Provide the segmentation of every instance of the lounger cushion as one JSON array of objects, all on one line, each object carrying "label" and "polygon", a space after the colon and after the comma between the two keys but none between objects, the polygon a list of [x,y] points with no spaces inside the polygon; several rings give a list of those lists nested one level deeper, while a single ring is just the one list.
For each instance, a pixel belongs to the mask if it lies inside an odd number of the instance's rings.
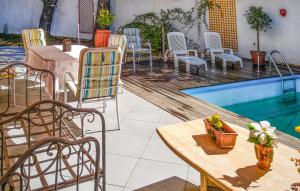
[{"label": "lounger cushion", "polygon": [[179,56],[178,59],[183,62],[188,63],[192,65],[201,65],[206,64],[206,61],[200,58],[192,56]]},{"label": "lounger cushion", "polygon": [[215,54],[216,57],[222,60],[225,60],[231,62],[240,62],[241,60],[241,58],[232,54],[225,53],[221,53],[219,54]]}]

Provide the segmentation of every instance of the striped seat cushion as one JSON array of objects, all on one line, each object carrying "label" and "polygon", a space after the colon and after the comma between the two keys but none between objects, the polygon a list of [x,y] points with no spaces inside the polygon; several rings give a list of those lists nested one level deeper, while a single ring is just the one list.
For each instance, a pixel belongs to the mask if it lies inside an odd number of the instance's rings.
[{"label": "striped seat cushion", "polygon": [[78,77],[79,81],[77,92],[77,98],[80,98],[80,93],[82,93],[83,100],[96,98],[109,97],[116,97],[119,80],[120,67],[121,51],[114,49],[101,48],[99,49],[85,49],[81,51],[80,60],[80,64]]},{"label": "striped seat cushion", "polygon": [[127,39],[127,47],[128,49],[132,49],[132,46],[133,44],[135,49],[139,49],[143,47],[142,46],[140,34],[140,29],[136,28],[125,28],[123,31],[123,32]]},{"label": "striped seat cushion", "polygon": [[108,47],[113,48],[119,47],[121,50],[122,56],[123,58],[124,53],[126,48],[127,42],[125,35],[115,34],[111,34],[109,41],[109,43]]}]

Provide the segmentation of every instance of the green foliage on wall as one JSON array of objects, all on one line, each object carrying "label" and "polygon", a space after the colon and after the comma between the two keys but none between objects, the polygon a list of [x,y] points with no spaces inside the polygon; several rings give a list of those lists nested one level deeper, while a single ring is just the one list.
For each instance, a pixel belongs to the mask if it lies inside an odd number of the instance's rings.
[{"label": "green foliage on wall", "polygon": [[[137,15],[133,21],[120,29],[128,27],[133,27],[141,29],[141,35],[144,40],[150,42],[155,50],[160,51],[165,51],[166,40],[166,36],[168,32],[177,31],[188,32],[193,26],[197,25],[199,31],[200,30],[200,26],[202,22],[206,23],[206,19],[205,15],[207,10],[212,8],[219,7],[219,5],[212,3],[208,0],[195,0],[195,6],[190,9],[191,10],[186,11],[180,8],[177,8],[162,10],[158,13],[151,12],[139,15]],[[190,42],[189,40],[186,42]]]}]

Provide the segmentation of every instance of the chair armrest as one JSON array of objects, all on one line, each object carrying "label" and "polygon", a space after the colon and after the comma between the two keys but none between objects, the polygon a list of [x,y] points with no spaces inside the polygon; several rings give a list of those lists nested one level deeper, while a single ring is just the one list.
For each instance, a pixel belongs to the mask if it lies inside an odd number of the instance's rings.
[{"label": "chair armrest", "polygon": [[145,43],[145,46],[149,48],[150,52],[152,49],[151,45],[148,41],[148,43]]},{"label": "chair armrest", "polygon": [[196,50],[188,50],[188,54],[193,53],[194,56],[197,57],[198,57],[198,51]]},{"label": "chair armrest", "polygon": [[76,82],[74,77],[72,73],[68,72],[67,71],[64,77],[64,82],[66,86],[66,83],[70,81],[74,83],[76,86]]},{"label": "chair armrest", "polygon": [[134,44],[130,44],[132,45],[130,46],[133,51],[135,48]]},{"label": "chair armrest", "polygon": [[224,52],[230,52],[228,53],[233,54],[233,49],[228,48],[224,48]]}]

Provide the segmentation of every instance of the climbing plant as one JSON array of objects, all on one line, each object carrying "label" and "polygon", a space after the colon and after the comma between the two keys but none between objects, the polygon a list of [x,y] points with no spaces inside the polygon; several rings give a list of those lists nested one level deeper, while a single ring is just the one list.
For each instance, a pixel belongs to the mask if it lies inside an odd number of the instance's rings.
[{"label": "climbing plant", "polygon": [[182,10],[184,9],[178,8],[162,10],[158,14],[151,12],[144,14],[136,16],[134,20],[124,27],[137,27],[141,29],[141,34],[143,38],[148,40],[151,42],[154,49],[159,50],[165,51],[166,35],[169,32],[178,30],[182,31],[183,30],[188,30],[192,27],[195,20],[193,16],[193,10],[187,11]]},{"label": "climbing plant", "polygon": [[[176,31],[189,32],[191,28],[197,25],[198,31],[201,31],[201,24],[204,23],[206,27],[208,26],[206,17],[207,13],[207,10],[215,8],[220,8],[219,5],[210,0],[195,0],[195,6],[190,9],[191,10],[186,11],[180,8],[177,8],[162,10],[158,13],[151,12],[139,15],[137,15],[133,21],[125,26],[123,27],[136,27],[141,29],[141,36],[145,39],[151,42],[154,49],[164,51],[165,53],[166,35],[169,32]],[[187,39],[188,44],[199,49],[199,45]]]}]

